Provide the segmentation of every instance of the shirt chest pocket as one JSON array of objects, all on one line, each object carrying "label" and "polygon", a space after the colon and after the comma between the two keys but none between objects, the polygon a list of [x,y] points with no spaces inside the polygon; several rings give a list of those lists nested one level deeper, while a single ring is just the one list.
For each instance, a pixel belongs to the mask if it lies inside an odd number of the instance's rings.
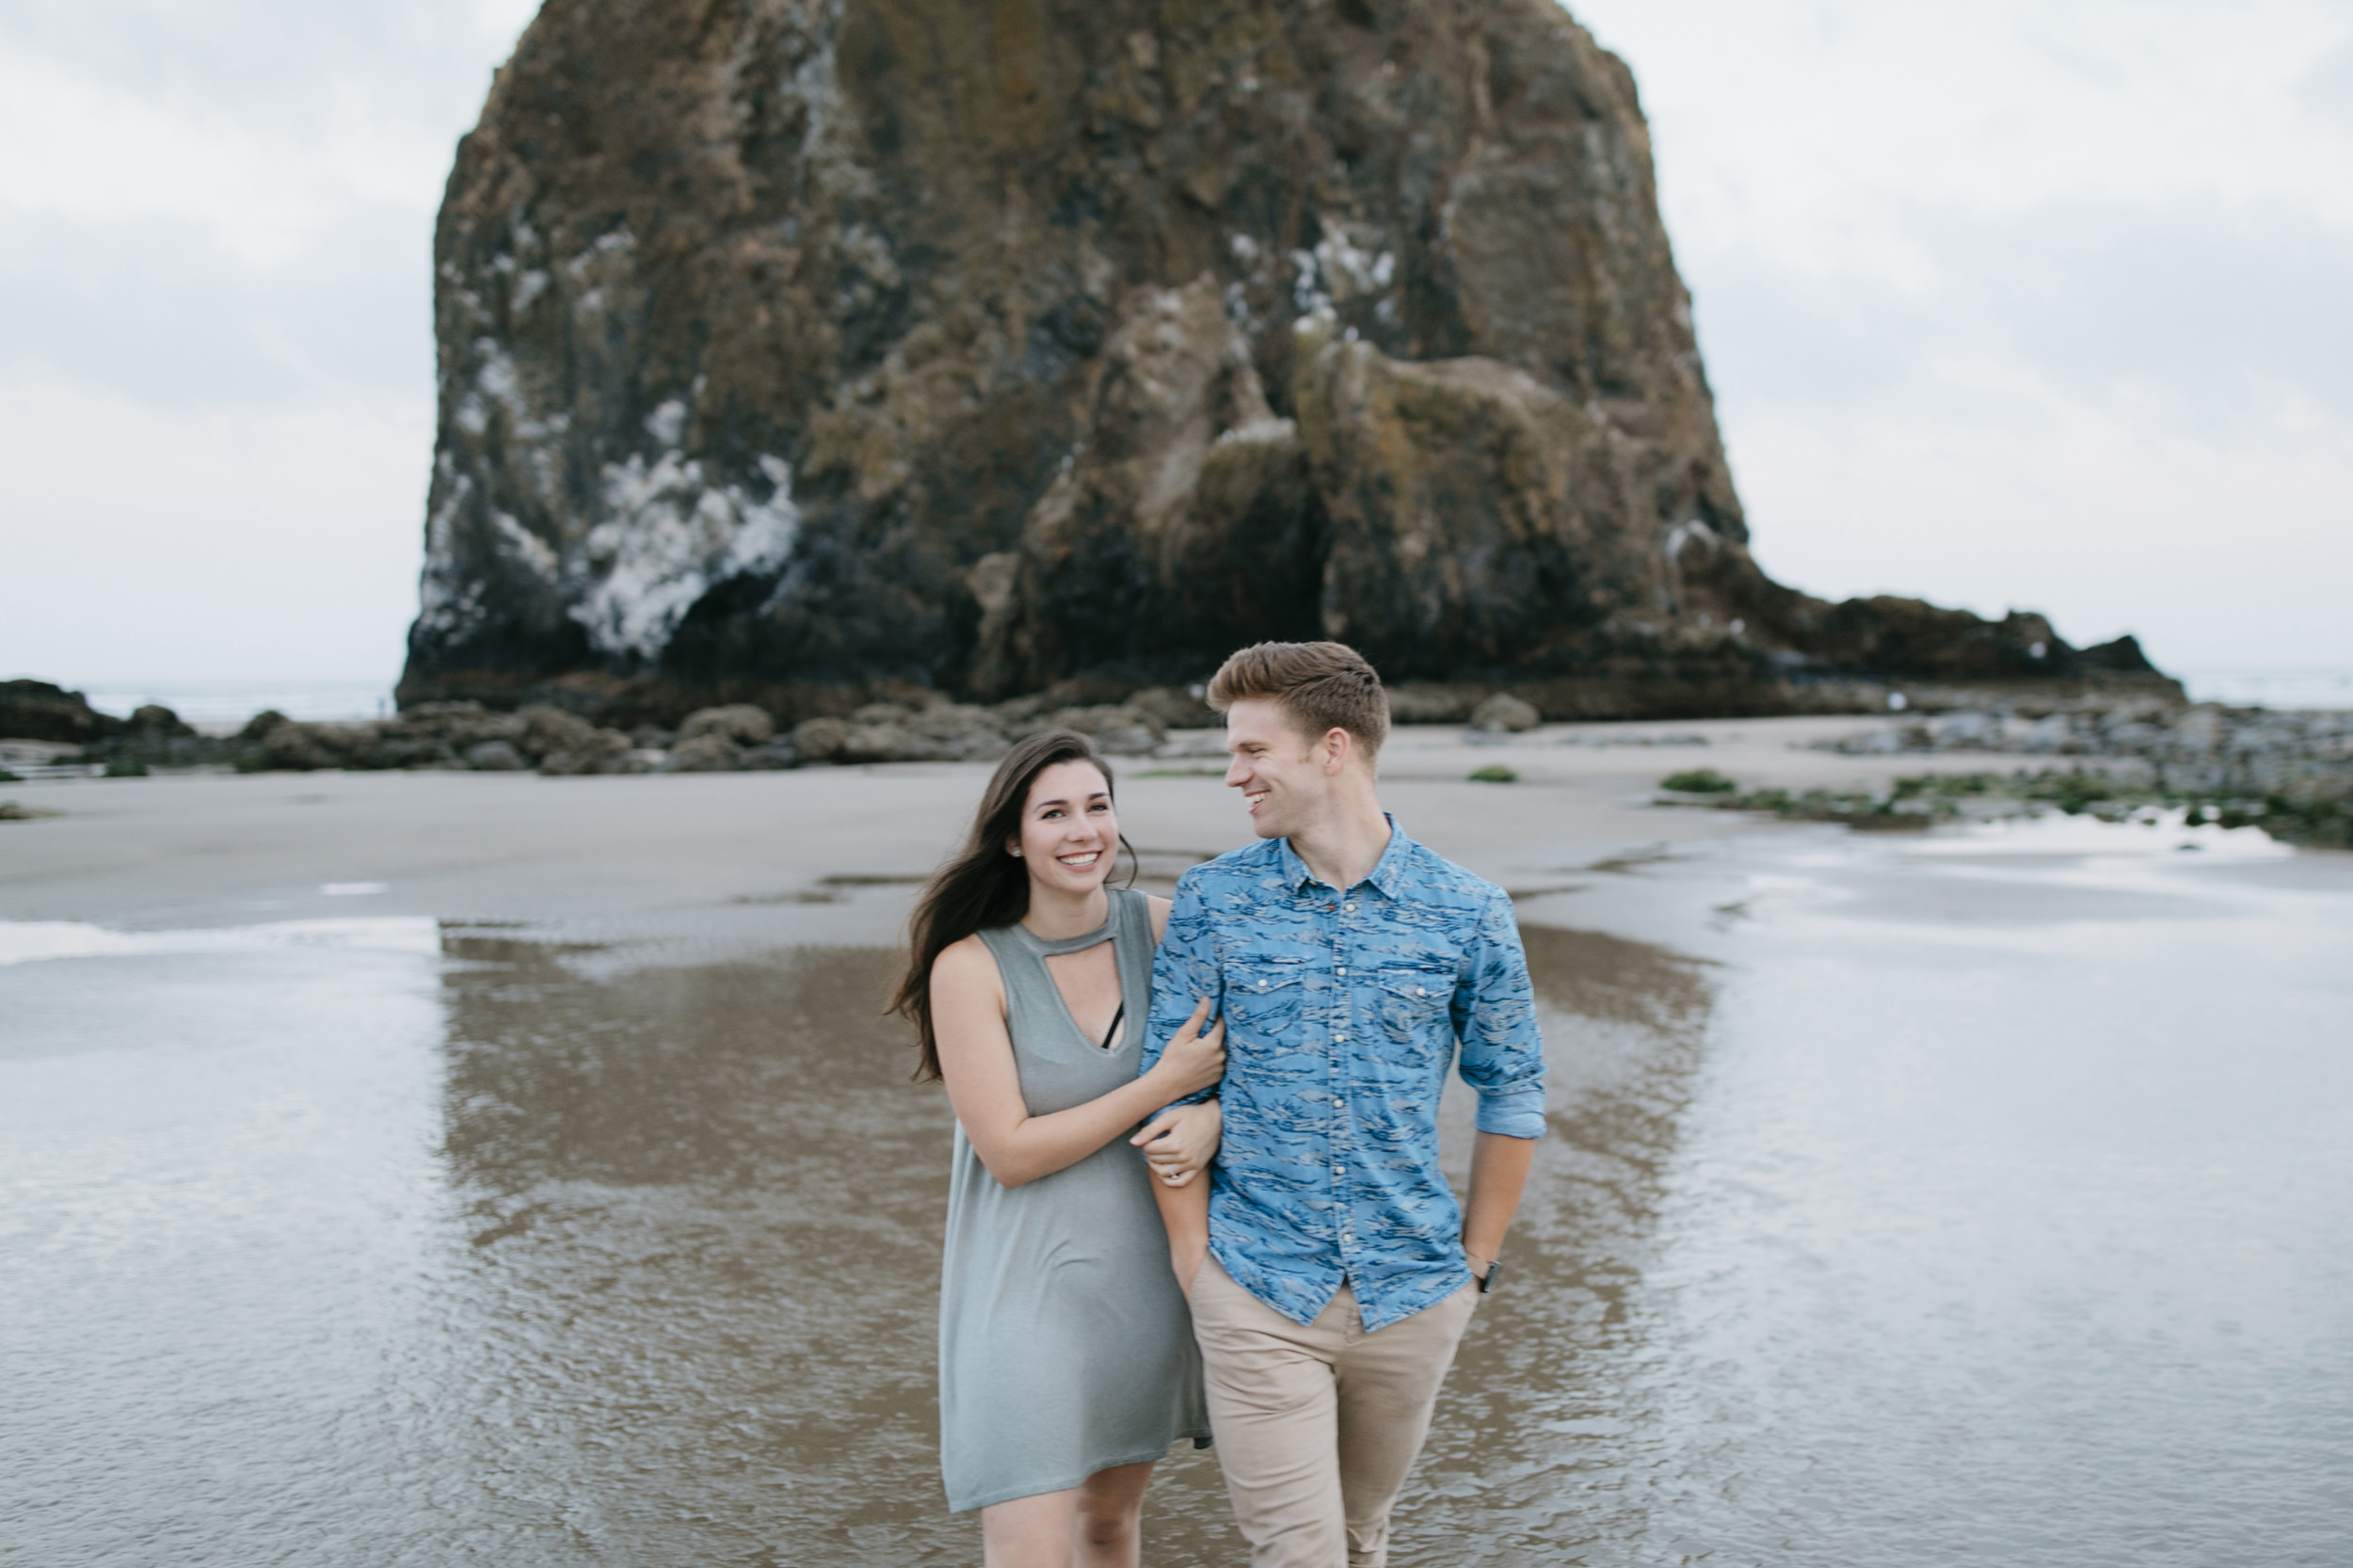
[{"label": "shirt chest pocket", "polygon": [[1455,984],[1452,972],[1422,968],[1398,968],[1379,971],[1375,976],[1374,1004],[1382,1032],[1390,1041],[1426,1052],[1437,1048],[1445,1032],[1443,1028]]},{"label": "shirt chest pocket", "polygon": [[1273,966],[1236,965],[1228,968],[1225,979],[1225,1008],[1232,1030],[1258,1038],[1278,1037],[1298,1027],[1304,1016],[1307,992],[1302,971]]}]

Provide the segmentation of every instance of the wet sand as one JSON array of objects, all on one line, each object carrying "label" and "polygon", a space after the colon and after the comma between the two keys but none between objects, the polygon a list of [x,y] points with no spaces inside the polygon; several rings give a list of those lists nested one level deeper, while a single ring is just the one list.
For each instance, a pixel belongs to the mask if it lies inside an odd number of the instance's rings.
[{"label": "wet sand", "polygon": [[[554,780],[458,775],[155,779],[42,787],[69,817],[0,829],[0,1556],[43,1563],[952,1564],[978,1560],[973,1522],[942,1512],[932,1445],[932,1335],[948,1115],[873,1011],[905,900],[985,770],[910,766],[784,775]],[[1409,830],[1517,890],[1554,1074],[1551,1118],[1501,1292],[1481,1308],[1400,1516],[1397,1564],[2270,1564],[2334,1561],[2353,1500],[2353,856],[2283,853],[2251,831],[2046,821],[1894,838],[1639,805],[1662,773],[1704,761],[1752,783],[1837,784],[1920,765],[1785,750],[1789,725],[1643,727],[1744,735],[1708,748],[1395,747],[1386,792]],[[1129,764],[1123,815],[1156,875],[1231,841],[1239,811],[1213,777],[1139,777]],[[1149,1560],[1165,1568],[1241,1562],[1210,1458],[1175,1454],[1148,1504]],[[1491,788],[1460,776],[1500,758],[1527,781]],[[1446,1114],[1458,1172],[1468,1123],[1458,1095]]]},{"label": "wet sand", "polygon": [[[990,770],[984,764],[892,764],[773,773],[567,778],[466,772],[282,774],[28,783],[5,787],[8,797],[66,812],[57,820],[0,825],[0,920],[96,921],[139,928],[386,914],[554,922],[604,936],[737,943],[893,941],[913,886],[953,843]],[[1515,888],[1556,886],[1580,867],[1666,840],[1709,840],[1751,825],[1733,814],[1651,806],[1655,784],[1674,770],[1712,765],[1751,787],[1838,785],[1922,771],[2009,767],[2026,760],[1979,757],[1861,759],[1802,749],[1808,741],[1876,727],[1876,721],[1831,718],[1624,726],[1554,726],[1499,745],[1466,745],[1453,727],[1401,728],[1384,755],[1384,798],[1408,830],[1471,869]],[[1249,837],[1238,796],[1218,781],[1216,760],[1120,760],[1122,824],[1157,881]],[[1629,740],[1704,735],[1710,745],[1562,744],[1563,740]],[[1470,784],[1469,772],[1499,761],[1521,773],[1516,785]]]}]

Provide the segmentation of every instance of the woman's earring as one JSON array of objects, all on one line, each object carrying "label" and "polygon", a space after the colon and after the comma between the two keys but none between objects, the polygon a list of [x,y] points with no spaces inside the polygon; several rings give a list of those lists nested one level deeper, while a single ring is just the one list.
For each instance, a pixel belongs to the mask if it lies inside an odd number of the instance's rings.
[{"label": "woman's earring", "polygon": [[1009,852],[1013,857],[1022,857],[1023,852],[1016,848]]}]

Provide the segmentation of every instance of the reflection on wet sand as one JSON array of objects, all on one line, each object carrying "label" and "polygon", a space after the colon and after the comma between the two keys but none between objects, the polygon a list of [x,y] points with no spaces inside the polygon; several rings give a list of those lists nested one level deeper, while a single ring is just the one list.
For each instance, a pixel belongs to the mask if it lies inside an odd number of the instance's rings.
[{"label": "reflection on wet sand", "polygon": [[[754,962],[582,978],[556,950],[452,933],[445,1150],[454,1184],[472,1203],[471,1255],[452,1279],[452,1344],[469,1348],[445,1394],[470,1415],[471,1464],[526,1539],[521,1560],[560,1560],[584,1544],[613,1562],[809,1564],[968,1560],[978,1554],[974,1521],[948,1517],[937,1487],[934,1381],[936,1286],[951,1120],[941,1092],[907,1082],[913,1053],[875,1014],[897,956],[885,949],[806,950]],[[1151,1517],[1157,1561],[1232,1560],[1213,1464],[1179,1459],[1156,1491]]]},{"label": "reflection on wet sand", "polygon": [[1473,1562],[1580,1561],[1579,1543],[1638,1535],[1642,1491],[1627,1484],[1625,1442],[1641,1421],[1641,1395],[1627,1372],[1641,1366],[1644,1321],[1634,1298],[1651,1258],[1662,1192],[1704,1043],[1712,994],[1707,966],[1651,946],[1599,933],[1524,925],[1521,931],[1543,1011],[1548,1057],[1551,1135],[1540,1146],[1527,1198],[1509,1241],[1510,1286],[1486,1301],[1446,1388],[1423,1463],[1401,1509],[1397,1563],[1420,1568]]},{"label": "reflection on wet sand", "polygon": [[[1398,1519],[1398,1565],[1751,1562],[1784,1568],[1983,1560],[2066,1568],[2255,1568],[2337,1560],[2353,1496],[2353,860],[2181,853],[2154,830],[2059,824],[1871,840],[1801,828],[1620,862],[1593,890],[1529,888],[1521,908],[1554,1073],[1551,1120],[1500,1291],[1483,1304]],[[934,1448],[934,1313],[950,1122],[940,1091],[910,1084],[903,1034],[875,1016],[894,958],[882,948],[808,948],[675,966],[675,937],[609,948],[408,917],[133,934],[56,922],[0,925],[0,1554],[56,1568],[109,1563],[431,1565],[971,1563],[977,1528],[942,1512]],[[1212,1457],[1177,1454],[1146,1511],[1158,1568],[1241,1562]],[[1601,918],[1709,959],[1568,926]],[[1469,1110],[1460,1093],[1442,1111],[1459,1172]]]},{"label": "reflection on wet sand", "polygon": [[[804,950],[765,961],[584,978],[564,950],[455,929],[446,936],[448,1028],[444,1158],[469,1218],[445,1283],[450,1363],[433,1370],[439,1403],[462,1416],[464,1464],[520,1561],[556,1560],[583,1547],[614,1561],[831,1563],[967,1560],[977,1547],[971,1524],[942,1512],[934,1451],[934,1315],[950,1117],[937,1089],[910,1086],[901,1032],[873,1016],[896,957],[886,950]],[[1554,1174],[1513,1251],[1524,1288],[1498,1301],[1466,1350],[1432,1461],[1401,1522],[1398,1563],[1462,1561],[1457,1497],[1484,1513],[1522,1491],[1558,1502],[1550,1433],[1577,1401],[1577,1347],[1618,1332],[1706,996],[1692,966],[1634,942],[1539,927],[1528,940],[1572,1091],[1548,1156]],[[1148,1510],[1153,1561],[1174,1567],[1241,1560],[1213,1462],[1181,1454],[1165,1466]]]},{"label": "reflection on wet sand", "polygon": [[879,950],[804,951],[765,961],[583,977],[562,950],[455,932],[447,938],[448,1057],[443,1148],[453,1186],[471,1207],[466,1256],[450,1279],[451,1346],[460,1353],[443,1396],[468,1414],[469,1473],[499,1498],[523,1561],[567,1560],[584,1546],[600,1561],[804,1564],[949,1559],[969,1533],[938,1508],[933,1455],[933,1307],[950,1123],[940,1095],[904,1082],[911,1053],[874,1016],[894,957]]}]

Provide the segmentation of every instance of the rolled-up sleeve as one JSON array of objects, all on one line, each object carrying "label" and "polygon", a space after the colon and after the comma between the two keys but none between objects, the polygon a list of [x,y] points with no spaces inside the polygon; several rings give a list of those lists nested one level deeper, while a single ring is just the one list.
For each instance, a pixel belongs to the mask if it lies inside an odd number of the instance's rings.
[{"label": "rolled-up sleeve", "polygon": [[1497,890],[1481,916],[1475,943],[1462,972],[1453,1001],[1453,1023],[1460,1042],[1459,1075],[1478,1096],[1477,1130],[1523,1139],[1540,1138],[1545,1129],[1545,1060],[1525,953],[1508,894]]},{"label": "rolled-up sleeve", "polygon": [[[1189,871],[1178,882],[1168,920],[1155,954],[1147,1034],[1139,1063],[1139,1076],[1155,1066],[1173,1037],[1184,1028],[1201,999],[1220,995],[1215,937],[1194,873]],[[1172,1103],[1194,1104],[1215,1096],[1214,1085]]]}]

